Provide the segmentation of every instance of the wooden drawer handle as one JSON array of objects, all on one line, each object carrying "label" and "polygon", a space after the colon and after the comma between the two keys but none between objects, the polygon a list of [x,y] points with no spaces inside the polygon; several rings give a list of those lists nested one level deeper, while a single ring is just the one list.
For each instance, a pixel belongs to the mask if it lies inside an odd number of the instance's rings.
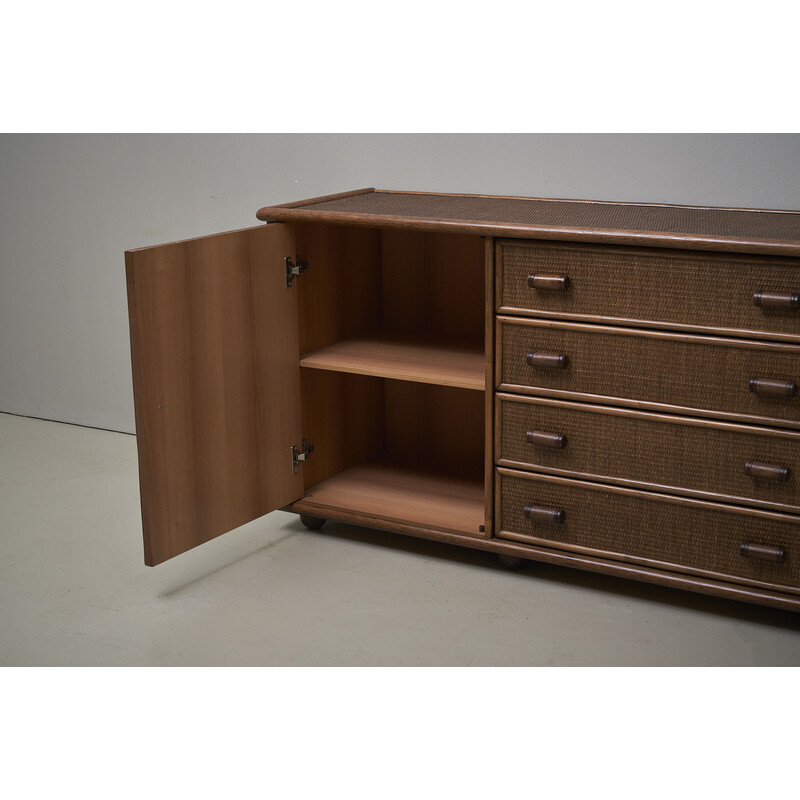
[{"label": "wooden drawer handle", "polygon": [[795,311],[800,310],[800,295],[792,293],[762,292],[758,292],[753,295],[753,301],[755,305],[767,310],[790,310]]},{"label": "wooden drawer handle", "polygon": [[565,369],[569,363],[569,357],[565,354],[542,352],[529,352],[526,357],[526,362],[529,366],[547,368]]},{"label": "wooden drawer handle", "polygon": [[552,290],[565,290],[569,288],[570,282],[569,277],[564,275],[560,276],[556,275],[538,275],[530,274],[527,280],[529,288]]},{"label": "wooden drawer handle", "polygon": [[567,444],[567,437],[563,434],[544,432],[546,431],[527,431],[526,436],[527,442],[533,445],[552,448],[561,449],[565,448]]},{"label": "wooden drawer handle", "polygon": [[790,470],[788,466],[776,465],[751,461],[748,461],[745,466],[746,474],[751,477],[780,482],[787,482],[789,478]]},{"label": "wooden drawer handle", "polygon": [[743,542],[740,547],[740,553],[742,557],[783,563],[786,556],[786,550],[782,547],[774,547],[754,544],[747,542]]},{"label": "wooden drawer handle", "polygon": [[753,377],[749,379],[749,391],[764,395],[794,398],[797,392],[797,384],[793,381],[783,381],[764,378]]},{"label": "wooden drawer handle", "polygon": [[530,505],[526,505],[524,511],[525,518],[533,522],[545,522],[558,524],[562,524],[565,519],[565,510],[558,508],[554,509],[552,508],[538,507]]}]

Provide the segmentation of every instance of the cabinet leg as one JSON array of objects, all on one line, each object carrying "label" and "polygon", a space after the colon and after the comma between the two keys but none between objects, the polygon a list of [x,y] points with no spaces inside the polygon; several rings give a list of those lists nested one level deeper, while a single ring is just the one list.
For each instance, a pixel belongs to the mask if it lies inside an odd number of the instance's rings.
[{"label": "cabinet leg", "polygon": [[509,570],[518,570],[524,567],[526,562],[521,558],[501,553],[497,556],[502,567]]},{"label": "cabinet leg", "polygon": [[307,528],[313,530],[318,530],[322,528],[326,521],[326,519],[304,514],[300,514],[300,522]]}]

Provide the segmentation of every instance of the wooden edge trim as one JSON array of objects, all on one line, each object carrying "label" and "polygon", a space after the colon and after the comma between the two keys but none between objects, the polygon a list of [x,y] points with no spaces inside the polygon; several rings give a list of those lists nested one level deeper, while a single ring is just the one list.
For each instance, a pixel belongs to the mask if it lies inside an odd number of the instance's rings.
[{"label": "wooden edge trim", "polygon": [[269,206],[261,208],[256,214],[257,218],[263,221],[267,221],[273,219],[270,212],[276,209],[285,209],[300,208],[334,200],[344,199],[350,197],[376,192],[373,186],[359,189],[301,200],[291,202],[274,206]]},{"label": "wooden edge trim", "polygon": [[299,366],[305,369],[312,369],[339,373],[350,374],[389,379],[396,379],[408,382],[485,392],[485,381],[483,375],[475,378],[457,379],[451,380],[440,376],[411,374],[390,372],[380,367],[373,368],[349,364],[345,366],[315,363],[308,360],[312,353],[300,358]]},{"label": "wooden edge trim", "polygon": [[275,206],[260,209],[256,216],[263,221],[319,222],[367,227],[400,228],[410,230],[449,232],[508,237],[638,245],[643,246],[655,245],[666,248],[740,252],[771,255],[800,256],[800,241],[788,241],[716,236],[702,236],[689,234],[605,229],[589,229],[555,226],[534,226],[517,223],[494,223],[482,221],[435,219],[347,212],[318,211],[301,207],[285,208]]},{"label": "wooden edge trim", "polygon": [[498,315],[497,319],[499,324],[551,328],[580,332],[635,336],[693,343],[698,343],[741,348],[774,350],[800,354],[800,343],[773,342],[717,336],[705,336],[692,333],[683,333],[658,330],[632,328],[621,326],[611,326],[526,317],[522,318]]},{"label": "wooden edge trim", "polygon": [[533,318],[595,323],[611,326],[630,326],[634,325],[661,330],[717,335],[729,338],[736,337],[781,342],[791,344],[800,344],[800,334],[741,329],[712,327],[667,321],[655,321],[621,317],[610,317],[599,315],[562,312],[552,312],[536,309],[528,309],[502,305],[496,312],[500,315],[512,315]]},{"label": "wooden edge trim", "polygon": [[526,196],[481,194],[469,193],[446,193],[405,190],[388,190],[383,189],[375,191],[386,194],[401,194],[456,197],[473,197],[489,199],[539,200],[557,202],[593,204],[598,205],[617,205],[643,207],[684,208],[703,210],[737,211],[782,214],[800,214],[800,210],[772,209],[737,207],[691,205],[651,202],[642,202],[599,200],[580,198],[561,198]]},{"label": "wooden edge trim", "polygon": [[731,504],[795,515],[800,515],[800,506],[775,502],[692,489],[681,486],[672,486],[643,482],[612,475],[604,475],[567,470],[526,462],[521,462],[502,457],[497,459],[497,466],[511,469],[575,479],[641,490],[648,493],[662,493],[725,504]]},{"label": "wooden edge trim", "polygon": [[654,491],[647,491],[602,483],[553,475],[515,470],[504,467],[497,467],[497,474],[509,477],[532,481],[542,481],[547,483],[571,486],[575,488],[607,492],[673,504],[690,506],[746,516],[753,516],[793,525],[800,525],[800,515],[709,501],[661,493]]},{"label": "wooden edge trim", "polygon": [[577,392],[547,389],[540,387],[510,384],[501,382],[497,385],[497,390],[505,393],[510,392],[515,394],[567,400],[584,401],[609,406],[614,406],[683,415],[691,414],[698,417],[741,422],[750,425],[762,425],[768,428],[779,427],[794,431],[800,429],[800,422],[785,419],[765,417],[711,409],[678,406],[611,396],[589,394],[584,392]]},{"label": "wooden edge trim", "polygon": [[242,233],[255,230],[262,230],[263,226],[258,225],[245,228],[236,229],[185,239],[159,243],[131,249],[125,251],[125,254],[132,253],[137,253],[155,248],[164,247],[168,245],[183,245],[202,240],[209,240],[235,233]]},{"label": "wooden edge trim", "polygon": [[800,595],[800,588],[767,582],[747,579],[707,570],[688,567],[672,562],[664,562],[652,559],[631,557],[624,554],[576,545],[553,546],[553,542],[537,537],[503,530],[498,533],[499,537],[522,543],[529,543],[535,546],[543,546],[565,551],[604,559],[608,558],[616,563],[626,563],[669,572],[677,572],[686,577],[693,576],[729,583],[740,583],[744,586],[754,586],[791,595]]},{"label": "wooden edge trim", "polygon": [[[793,611],[800,611],[800,597],[734,584],[659,570],[535,546],[440,531],[399,523],[379,521],[367,523],[376,529],[413,536],[531,560],[659,585],[669,588],[688,590],[693,592]],[[332,510],[327,519],[365,525],[363,516]],[[304,501],[300,500],[282,510],[295,513],[305,512]],[[308,504],[309,513],[325,510]],[[316,535],[325,535],[323,530]]]},{"label": "wooden edge trim", "polygon": [[457,532],[442,528],[417,525],[378,515],[351,511],[337,507],[317,503],[310,499],[302,498],[281,510],[299,513],[306,513],[326,519],[332,519],[387,531],[406,533],[424,538],[437,538],[441,536],[453,537],[454,540],[477,541],[485,539],[485,534],[476,531],[472,534],[465,532]]},{"label": "wooden edge trim", "polygon": [[[584,253],[588,250],[605,255],[614,254],[627,256],[638,255],[645,258],[650,257],[669,258],[684,261],[688,256],[673,249],[662,249],[655,247],[617,247],[613,245],[595,245],[583,243],[538,240],[528,241],[517,238],[499,238],[495,241],[500,252],[506,247],[524,248],[532,250],[559,250]],[[722,254],[706,252],[697,252],[688,257],[702,261],[732,263],[742,262],[740,266],[751,264],[786,267],[800,267],[800,259],[781,259],[777,265],[774,257],[762,256],[731,252]]]},{"label": "wooden edge trim", "polygon": [[498,408],[502,402],[515,402],[561,408],[583,412],[648,420],[683,425],[717,429],[740,433],[800,440],[800,431],[749,425],[741,423],[725,422],[713,419],[700,419],[693,417],[637,410],[633,408],[625,408],[599,405],[527,395],[510,394],[497,391]]},{"label": "wooden edge trim", "polygon": [[484,444],[485,535],[489,537],[493,535],[494,525],[494,465],[495,457],[494,442],[495,412],[496,404],[494,400],[494,336],[495,332],[494,289],[495,274],[494,261],[495,251],[493,238],[487,237],[484,241],[484,318],[485,388],[484,411],[485,415]]},{"label": "wooden edge trim", "polygon": [[137,312],[137,298],[133,251],[127,251],[124,255],[126,279],[126,288],[128,311],[132,380],[134,399],[134,410],[137,456],[137,477],[140,495],[140,512],[143,532],[144,562],[146,566],[155,566],[149,531],[146,526],[151,516],[149,505],[150,492],[143,485],[147,472],[144,466],[147,462],[146,439],[140,435],[144,428],[139,399],[141,392],[142,382],[140,370],[141,361],[139,351],[139,324]]},{"label": "wooden edge trim", "polygon": [[693,591],[697,593],[774,607],[796,612],[800,611],[800,598],[788,594],[698,577],[664,571],[576,554],[532,546],[520,547],[519,551],[509,554],[566,567],[576,568],[617,577],[628,578],[667,587]]}]

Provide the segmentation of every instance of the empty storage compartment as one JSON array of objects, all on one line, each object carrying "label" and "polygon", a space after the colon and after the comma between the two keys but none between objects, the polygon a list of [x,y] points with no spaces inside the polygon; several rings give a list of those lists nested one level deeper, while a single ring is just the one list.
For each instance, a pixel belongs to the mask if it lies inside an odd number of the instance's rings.
[{"label": "empty storage compartment", "polygon": [[303,466],[304,498],[293,505],[294,510],[321,517],[334,517],[380,528],[386,521],[412,532],[415,528],[478,536],[486,535],[485,453],[484,440],[484,393],[466,389],[302,368],[303,428],[314,450]]},{"label": "empty storage compartment", "polygon": [[301,366],[312,369],[369,375],[485,391],[485,255],[483,239],[477,236],[311,224],[297,225],[297,254],[310,265],[297,282],[299,317]]},{"label": "empty storage compartment", "polygon": [[476,236],[324,225],[297,225],[297,252],[309,265],[297,282],[299,320],[303,436],[315,450],[303,465],[304,497],[292,507],[303,513],[352,521],[376,527],[389,523],[394,529],[435,531],[485,537],[492,521],[486,519],[491,496],[486,446],[487,386],[485,341],[486,301],[485,242]]}]

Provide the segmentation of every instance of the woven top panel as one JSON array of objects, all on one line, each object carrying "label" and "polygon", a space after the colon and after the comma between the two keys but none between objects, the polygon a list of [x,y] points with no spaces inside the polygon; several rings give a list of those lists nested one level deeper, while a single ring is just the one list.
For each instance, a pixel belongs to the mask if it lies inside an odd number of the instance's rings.
[{"label": "woven top panel", "polygon": [[[298,219],[394,226],[424,229],[437,227],[464,230],[474,227],[476,232],[517,236],[532,235],[542,239],[549,229],[556,233],[572,230],[591,235],[579,237],[597,241],[615,237],[620,240],[642,238],[655,233],[654,239],[679,239],[712,240],[776,244],[783,250],[790,249],[800,253],[800,212],[746,210],[507,197],[368,191],[363,193],[262,209],[258,215],[260,219],[292,221]],[[674,243],[666,246],[688,246]]]}]

